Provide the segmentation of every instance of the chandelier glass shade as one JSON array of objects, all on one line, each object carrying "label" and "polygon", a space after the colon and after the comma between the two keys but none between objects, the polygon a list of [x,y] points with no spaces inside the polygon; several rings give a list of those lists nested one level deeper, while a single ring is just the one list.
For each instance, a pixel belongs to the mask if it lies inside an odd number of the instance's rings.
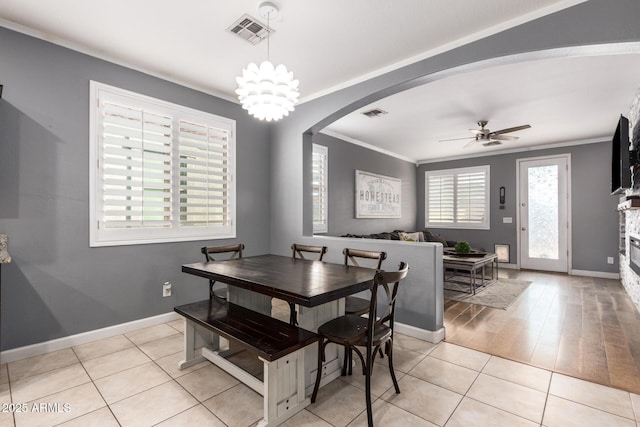
[{"label": "chandelier glass shade", "polygon": [[299,93],[298,88],[299,82],[293,78],[293,73],[288,71],[286,67],[281,64],[276,67],[268,60],[261,63],[259,67],[254,63],[250,63],[242,72],[242,76],[235,78],[239,86],[236,91],[243,108],[247,110],[249,114],[261,120],[276,121],[287,115],[294,110],[294,106],[298,101]]}]

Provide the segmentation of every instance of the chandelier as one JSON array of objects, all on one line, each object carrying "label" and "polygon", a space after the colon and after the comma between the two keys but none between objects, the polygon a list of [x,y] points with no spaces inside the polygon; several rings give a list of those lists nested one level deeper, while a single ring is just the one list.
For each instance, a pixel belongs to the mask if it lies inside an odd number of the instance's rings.
[{"label": "chandelier", "polygon": [[273,2],[262,2],[259,7],[260,14],[267,19],[267,59],[258,66],[254,63],[250,63],[242,72],[242,76],[235,77],[239,86],[236,91],[243,108],[248,110],[249,114],[261,120],[276,121],[287,115],[294,110],[294,106],[298,101],[299,94],[298,87],[299,81],[293,79],[293,73],[288,71],[284,65],[274,66],[269,60],[269,20],[278,16],[278,8]]}]

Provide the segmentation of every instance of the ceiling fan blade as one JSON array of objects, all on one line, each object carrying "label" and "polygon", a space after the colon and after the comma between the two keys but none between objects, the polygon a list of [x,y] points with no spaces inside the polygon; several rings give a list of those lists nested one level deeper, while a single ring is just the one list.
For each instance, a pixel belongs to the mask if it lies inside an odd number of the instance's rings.
[{"label": "ceiling fan blade", "polygon": [[482,133],[487,130],[470,129],[469,130],[472,134],[477,135]]},{"label": "ceiling fan blade", "polygon": [[492,135],[491,138],[492,140],[507,141],[516,141],[520,138],[514,136],[506,135]]},{"label": "ceiling fan blade", "polygon": [[[448,139],[442,140],[438,140],[438,142],[445,142],[450,141],[463,140],[470,139],[470,137],[464,137],[460,138]],[[475,138],[472,139],[475,140]]]},{"label": "ceiling fan blade", "polygon": [[514,127],[491,132],[490,134],[491,136],[496,135],[513,132],[530,128],[531,127],[528,123],[527,125],[523,125]]},{"label": "ceiling fan blade", "polygon": [[470,139],[472,140],[470,141],[461,148],[465,149],[471,146],[475,143],[477,143],[477,141],[474,137],[474,139]]}]

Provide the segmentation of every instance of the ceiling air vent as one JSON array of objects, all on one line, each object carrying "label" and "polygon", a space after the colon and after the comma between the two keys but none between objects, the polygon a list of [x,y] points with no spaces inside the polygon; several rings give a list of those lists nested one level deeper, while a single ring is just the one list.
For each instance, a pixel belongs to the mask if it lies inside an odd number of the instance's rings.
[{"label": "ceiling air vent", "polygon": [[233,24],[226,29],[228,31],[249,42],[255,45],[267,38],[269,34],[274,33],[274,29],[267,29],[267,26],[263,24],[256,19],[246,14],[245,14]]},{"label": "ceiling air vent", "polygon": [[361,113],[364,115],[370,118],[375,118],[389,113],[383,110],[378,108],[374,108],[374,109],[363,112]]}]

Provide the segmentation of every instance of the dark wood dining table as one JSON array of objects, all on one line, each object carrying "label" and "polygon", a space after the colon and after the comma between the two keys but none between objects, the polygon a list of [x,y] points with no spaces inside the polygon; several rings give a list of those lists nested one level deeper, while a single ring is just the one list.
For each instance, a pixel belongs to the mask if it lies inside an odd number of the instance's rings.
[{"label": "dark wood dining table", "polygon": [[[273,255],[261,255],[228,260],[187,264],[182,266],[182,272],[228,284],[228,302],[271,316],[272,310],[272,297],[297,305],[299,327],[315,332],[321,324],[344,313],[344,297],[368,289],[376,273],[375,269]],[[296,374],[292,374],[289,368],[276,369],[268,382],[266,370],[264,384],[279,385],[287,384],[285,396],[280,388],[265,396],[266,406],[286,409],[287,416],[307,406],[316,375],[317,363],[317,347],[308,346],[285,359],[277,360],[278,366],[295,366]],[[178,366],[183,369],[208,359],[255,390],[261,392],[263,384],[227,361],[217,336],[201,329],[187,319],[185,329],[185,358]],[[329,346],[326,351],[321,386],[340,376],[344,351],[341,346]],[[298,398],[288,397],[293,392]]]},{"label": "dark wood dining table", "polygon": [[225,283],[229,285],[279,299],[306,307],[314,307],[368,289],[375,273],[375,269],[324,262],[274,255],[262,255],[222,261],[193,263],[181,266],[183,272]]}]

